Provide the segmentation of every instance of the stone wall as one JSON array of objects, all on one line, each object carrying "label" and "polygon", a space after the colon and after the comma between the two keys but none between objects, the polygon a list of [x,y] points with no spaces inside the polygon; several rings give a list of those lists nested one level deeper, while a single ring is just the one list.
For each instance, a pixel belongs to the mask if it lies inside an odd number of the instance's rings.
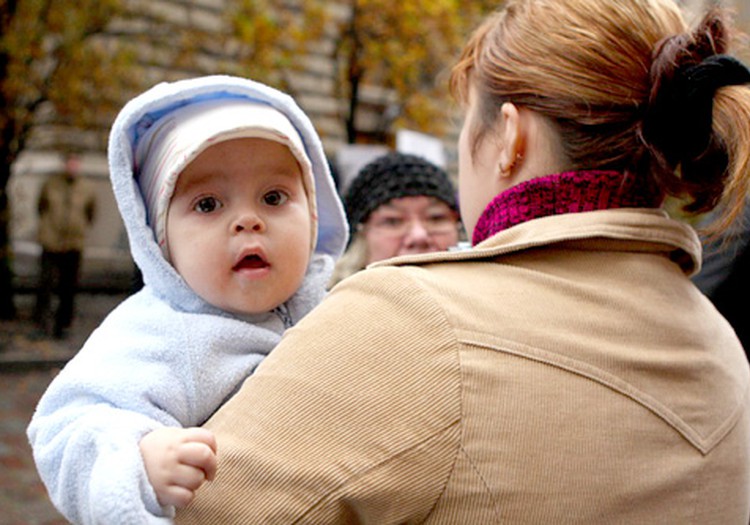
[{"label": "stone wall", "polygon": [[[82,172],[98,194],[99,212],[88,238],[83,271],[83,286],[121,286],[128,283],[134,270],[127,246],[127,239],[109,184],[105,152],[107,136],[114,114],[83,129],[74,129],[61,125],[50,108],[45,106],[39,113],[36,126],[26,149],[15,163],[9,188],[12,211],[11,230],[15,258],[14,265],[18,286],[22,288],[33,286],[37,275],[37,259],[41,249],[35,241],[36,223],[36,203],[42,183],[48,175],[63,168],[62,150],[70,145],[82,150]],[[332,156],[345,141],[345,131],[338,102],[334,98],[334,66],[331,58],[334,36],[329,30],[322,40],[311,46],[302,70],[291,73],[289,79],[293,94],[302,108],[306,111],[322,136],[327,153]],[[225,31],[224,11],[231,0],[129,0],[133,12],[139,14],[132,19],[112,21],[110,38],[132,40],[145,32],[154,31],[157,24],[171,23],[176,30],[182,27],[196,27],[218,33]],[[169,51],[151,43],[138,47],[140,68],[137,74],[142,75],[146,87],[162,81],[221,72],[221,57],[205,53],[188,66],[171,63]],[[346,11],[332,3],[331,17],[346,17]],[[130,94],[123,97],[123,104],[130,98]],[[252,70],[246,74],[252,78]]]},{"label": "stone wall", "polygon": [[[14,173],[9,186],[13,214],[11,228],[16,258],[15,268],[21,286],[32,286],[36,275],[36,258],[40,250],[35,241],[36,218],[35,209],[38,192],[45,177],[63,166],[60,145],[74,143],[85,150],[82,156],[84,173],[95,187],[99,197],[100,213],[90,234],[84,268],[84,285],[101,286],[109,279],[117,283],[127,282],[133,271],[124,230],[109,185],[104,147],[111,118],[105,118],[84,130],[67,128],[58,124],[50,108],[43,108],[37,126],[27,149],[13,166]],[[342,114],[344,102],[335,99],[335,66],[332,58],[336,36],[332,27],[327,27],[321,40],[311,44],[302,70],[288,73],[291,93],[313,121],[321,136],[327,153],[332,160],[347,140]],[[111,38],[127,38],[154,30],[154,19],[166,19],[176,27],[191,25],[218,32],[225,31],[223,14],[232,0],[128,0],[139,17],[113,22]],[[142,74],[147,84],[190,76],[215,73],[221,57],[209,54],[200,57],[190,66],[171,64],[165,49],[146,45],[140,51]],[[392,93],[374,86],[364,88],[362,107],[356,127],[363,130],[378,130],[389,103],[394,102]],[[448,170],[455,178],[457,160],[456,151],[457,129],[454,125],[441,139],[445,148]],[[745,0],[729,0],[736,10],[738,25],[750,32],[750,4]],[[345,19],[349,12],[345,4],[330,2],[330,15],[334,21]],[[713,0],[683,0],[682,4],[689,10],[696,12]],[[247,76],[252,77],[252,71],[247,71]]]}]

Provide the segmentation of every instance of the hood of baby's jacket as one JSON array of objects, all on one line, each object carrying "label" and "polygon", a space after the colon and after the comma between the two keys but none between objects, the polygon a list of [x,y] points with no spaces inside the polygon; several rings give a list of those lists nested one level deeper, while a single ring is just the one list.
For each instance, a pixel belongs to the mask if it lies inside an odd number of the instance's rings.
[{"label": "hood of baby's jacket", "polygon": [[108,151],[109,171],[115,198],[126,229],[133,259],[143,274],[144,282],[160,296],[183,310],[195,311],[206,307],[205,303],[197,296],[164,258],[147,221],[146,207],[134,176],[134,146],[139,135],[150,123],[178,107],[197,101],[221,98],[244,98],[257,103],[265,103],[283,113],[298,131],[312,165],[318,216],[318,236],[314,252],[338,258],[346,246],[348,230],[344,212],[319,138],[310,120],[290,96],[262,84],[242,78],[217,75],[159,84],[128,102],[117,116],[110,132]]}]

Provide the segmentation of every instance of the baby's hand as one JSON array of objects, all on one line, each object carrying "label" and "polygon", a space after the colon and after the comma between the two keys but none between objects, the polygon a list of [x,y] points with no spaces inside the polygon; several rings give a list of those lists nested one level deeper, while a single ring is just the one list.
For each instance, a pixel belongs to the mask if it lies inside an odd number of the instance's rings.
[{"label": "baby's hand", "polygon": [[165,427],[154,430],[142,438],[139,445],[148,477],[156,493],[159,503],[164,506],[173,505],[179,508],[188,505],[192,500],[196,491],[204,481],[214,479],[217,462],[215,437],[210,431],[200,428],[185,428]]}]

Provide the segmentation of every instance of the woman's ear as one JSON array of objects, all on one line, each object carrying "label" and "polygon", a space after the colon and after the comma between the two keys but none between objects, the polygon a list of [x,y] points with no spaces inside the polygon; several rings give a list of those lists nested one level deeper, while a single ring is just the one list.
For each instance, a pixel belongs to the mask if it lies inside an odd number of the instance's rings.
[{"label": "woman's ear", "polygon": [[499,153],[499,169],[501,177],[510,177],[517,162],[522,157],[523,149],[523,138],[520,115],[517,106],[509,102],[505,102],[501,107],[501,114],[499,134],[501,149]]}]

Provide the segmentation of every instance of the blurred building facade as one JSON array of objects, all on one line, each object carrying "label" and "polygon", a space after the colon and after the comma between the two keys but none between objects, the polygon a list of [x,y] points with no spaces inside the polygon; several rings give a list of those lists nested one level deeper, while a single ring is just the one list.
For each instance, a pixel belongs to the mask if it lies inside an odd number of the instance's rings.
[{"label": "blurred building facade", "polygon": [[[65,150],[72,149],[81,152],[82,174],[96,190],[99,212],[87,239],[87,248],[84,254],[82,287],[127,287],[134,273],[134,266],[128,250],[127,239],[111,190],[108,175],[105,147],[111,119],[80,130],[64,126],[48,111],[44,111],[38,120],[27,146],[14,164],[8,189],[11,207],[11,234],[15,285],[17,289],[35,287],[38,271],[37,259],[42,250],[36,241],[37,221],[37,199],[44,180],[51,174],[63,170]],[[287,75],[297,101],[309,115],[323,138],[327,154],[334,159],[336,151],[346,142],[346,131],[340,116],[341,108],[334,95],[336,74],[335,65],[331,57],[335,34],[325,34],[305,54],[304,68]],[[227,29],[225,12],[234,0],[125,0],[137,16],[124,20],[115,20],[111,23],[113,38],[124,38],[147,29],[154,19],[179,27],[191,27],[219,34]],[[153,47],[139,50],[144,56],[138,68],[146,87],[165,81],[217,72],[216,64],[224,57],[200,56],[188,66],[169,62],[168,55]],[[389,94],[375,88],[364,88],[363,105],[358,124],[362,129],[377,129],[384,102]],[[347,6],[332,1],[327,14],[334,19],[348,16]],[[253,79],[253,73],[250,69],[246,74]]]},{"label": "blurred building facade", "polygon": [[[127,287],[134,272],[125,234],[109,184],[104,146],[110,122],[85,130],[62,129],[52,120],[45,120],[36,127],[28,147],[14,165],[9,188],[12,209],[11,234],[15,259],[14,266],[17,288],[34,287],[37,274],[37,258],[41,250],[36,241],[36,201],[43,181],[50,174],[62,169],[64,158],[63,149],[72,145],[82,151],[82,173],[96,189],[100,211],[89,235],[84,259],[82,285],[86,287]],[[331,57],[336,35],[328,32],[310,48],[302,69],[289,74],[289,79],[295,99],[311,118],[322,137],[327,154],[334,163],[338,153],[347,145],[345,125],[341,118],[342,101],[335,98],[336,68]],[[232,0],[132,0],[146,16],[155,12],[177,23],[197,23],[208,29],[222,32],[223,12]],[[389,106],[399,101],[393,100],[393,94],[376,86],[365,86],[362,93],[362,103],[356,127],[363,131],[365,143],[368,135],[381,138],[388,136],[395,142],[396,130],[389,129]],[[168,63],[155,63],[143,71],[151,83],[212,72],[211,60],[207,58],[193,72],[173,67]],[[444,146],[446,167],[455,176],[457,129],[454,125],[445,135],[437,138]],[[735,12],[737,27],[750,33],[750,2],[746,0],[725,0],[724,4],[731,6]],[[680,4],[690,13],[696,14],[717,0],[681,0]],[[330,16],[341,19],[350,16],[351,8],[347,3],[333,1],[329,7]],[[127,26],[117,28],[121,34],[127,34]]]}]

